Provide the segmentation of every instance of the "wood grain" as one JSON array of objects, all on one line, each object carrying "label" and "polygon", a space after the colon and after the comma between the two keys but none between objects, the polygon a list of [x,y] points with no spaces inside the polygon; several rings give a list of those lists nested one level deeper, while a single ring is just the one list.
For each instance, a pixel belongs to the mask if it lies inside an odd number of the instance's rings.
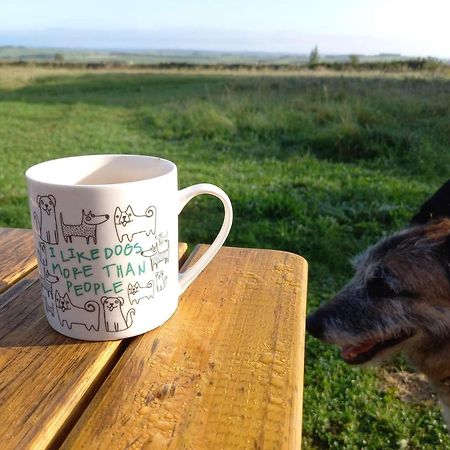
[{"label": "wood grain", "polygon": [[58,437],[64,425],[96,384],[96,380],[102,377],[103,369],[113,362],[120,349],[121,341],[94,343],[76,341],[61,335],[50,328],[45,317],[42,305],[41,292],[37,271],[35,271],[35,281],[6,304],[0,316],[0,402],[1,406],[0,436],[2,436],[2,449],[29,448],[45,448]]},{"label": "wood grain", "polygon": [[[54,331],[48,324],[43,311],[38,272],[34,270],[0,296],[1,311],[0,317],[0,423],[1,449],[32,448],[45,448],[56,445],[65,437],[120,356],[127,343],[126,341],[95,342],[82,342],[65,337]],[[186,246],[180,245],[179,250],[180,256],[186,252]],[[24,273],[23,267],[17,265],[18,272]],[[29,259],[24,257],[23,264],[28,264]],[[1,255],[5,253],[5,248],[1,248]]]},{"label": "wood grain", "polygon": [[34,244],[31,230],[4,228],[0,228],[0,249],[1,254],[0,263],[0,293],[4,292],[9,287],[35,268],[37,264],[34,254]]},{"label": "wood grain", "polygon": [[[175,315],[163,326],[133,340],[62,446],[66,449],[227,449],[299,449],[301,445],[301,426],[307,262],[299,256],[284,252],[265,250],[222,248],[217,256],[185,293]],[[189,265],[206,249],[203,245],[188,260]]]}]

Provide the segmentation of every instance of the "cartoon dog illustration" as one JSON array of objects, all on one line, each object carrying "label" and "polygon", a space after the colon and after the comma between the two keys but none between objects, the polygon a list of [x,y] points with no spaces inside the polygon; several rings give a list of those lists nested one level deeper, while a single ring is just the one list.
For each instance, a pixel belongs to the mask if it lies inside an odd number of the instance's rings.
[{"label": "cartoon dog illustration", "polygon": [[130,283],[128,285],[128,297],[131,305],[135,302],[139,305],[139,301],[145,298],[149,300],[154,297],[154,283],[151,279],[146,286],[140,286],[137,281],[134,285]]},{"label": "cartoon dog illustration", "polygon": [[101,224],[105,222],[109,219],[109,214],[102,215],[98,215],[94,214],[90,211],[86,214],[84,208],[82,211],[82,219],[80,224],[71,225],[64,223],[62,213],[60,213],[60,218],[63,237],[66,243],[68,242],[72,243],[72,237],[80,237],[86,239],[86,244],[89,244],[89,239],[92,238],[95,245],[97,242],[97,225]]},{"label": "cartoon dog illustration", "polygon": [[53,299],[53,284],[54,284],[59,281],[59,279],[56,275],[50,274],[48,270],[46,268],[44,274],[40,278],[42,289],[46,291],[49,297]]},{"label": "cartoon dog illustration", "polygon": [[42,266],[46,266],[48,265],[48,261],[46,251],[46,246],[45,242],[41,241],[40,241],[38,245],[38,252],[39,260]]},{"label": "cartoon dog illustration", "polygon": [[159,292],[163,290],[166,287],[167,283],[167,275],[164,275],[164,272],[162,271],[155,273],[156,281],[156,285],[158,293]]},{"label": "cartoon dog illustration", "polygon": [[122,310],[122,307],[124,303],[124,299],[121,297],[110,297],[102,296],[101,301],[103,307],[106,331],[115,332],[122,331],[127,329],[131,326],[133,322],[132,318],[135,313],[135,308],[130,308],[127,312],[125,316]]},{"label": "cartoon dog illustration", "polygon": [[76,307],[71,301],[67,293],[66,292],[62,298],[57,289],[55,293],[55,298],[58,317],[62,326],[64,326],[64,321],[68,328],[72,329],[73,324],[84,325],[88,331],[89,330],[93,329],[98,332],[99,328],[99,324],[100,308],[97,302],[93,301],[89,301],[84,304],[84,307]]},{"label": "cartoon dog illustration", "polygon": [[39,231],[40,238],[45,242],[49,244],[58,244],[58,233],[56,215],[55,209],[56,203],[55,197],[52,195],[44,195],[46,196],[37,195],[37,201],[39,208],[39,216],[35,211],[33,215],[36,226]]},{"label": "cartoon dog illustration", "polygon": [[162,232],[157,235],[156,234],[156,239],[157,239],[160,246],[165,246],[163,245],[168,244],[168,232]]},{"label": "cartoon dog illustration", "polygon": [[49,313],[53,318],[55,314],[55,309],[52,298],[47,291],[42,288],[42,293],[44,300],[44,306],[47,313]]},{"label": "cartoon dog illustration", "polygon": [[[39,266],[39,270],[41,286],[41,290],[44,301],[45,310],[54,317],[53,288],[53,284],[59,281],[59,277],[50,273],[45,266]],[[43,245],[45,250],[45,244],[40,241],[39,248],[40,251]],[[39,258],[43,264],[43,259],[39,250]],[[45,265],[47,265],[47,260],[44,252],[45,258]]]},{"label": "cartoon dog illustration", "polygon": [[144,215],[139,216],[134,213],[131,206],[129,205],[124,212],[118,207],[116,208],[114,216],[115,226],[117,235],[120,242],[122,242],[125,235],[130,242],[131,242],[135,234],[144,233],[144,231],[148,237],[150,233],[155,234],[156,226],[156,208],[153,206],[148,207]]},{"label": "cartoon dog illustration", "polygon": [[168,240],[167,242],[167,248],[161,252],[159,249],[159,244],[157,243],[150,247],[150,249],[141,252],[141,255],[145,257],[149,257],[151,262],[151,270],[158,269],[159,264],[163,261],[168,264],[169,258],[169,251]]}]

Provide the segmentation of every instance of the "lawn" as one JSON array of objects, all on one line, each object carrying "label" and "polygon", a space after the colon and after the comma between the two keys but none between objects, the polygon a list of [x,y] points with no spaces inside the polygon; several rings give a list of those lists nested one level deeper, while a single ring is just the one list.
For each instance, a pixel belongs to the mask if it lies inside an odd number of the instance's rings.
[{"label": "lawn", "polygon": [[[28,166],[43,160],[75,154],[104,153],[150,154],[167,158],[179,165],[180,187],[199,182],[212,182],[222,187],[231,196],[236,216],[227,245],[282,249],[301,254],[309,261],[308,309],[312,310],[338,290],[351,275],[350,258],[384,235],[405,226],[422,201],[450,176],[450,75],[408,74],[306,72],[266,75],[211,73],[91,72],[76,70],[1,67],[0,78],[0,226],[30,227],[23,173]],[[304,449],[380,449],[384,448],[417,449],[450,448],[450,442],[433,397],[426,391],[422,380],[400,359],[387,367],[374,369],[351,368],[340,360],[337,349],[307,338],[304,404],[303,441]],[[213,240],[222,220],[222,207],[215,198],[201,198],[191,203],[180,217],[180,238],[192,245]]]}]

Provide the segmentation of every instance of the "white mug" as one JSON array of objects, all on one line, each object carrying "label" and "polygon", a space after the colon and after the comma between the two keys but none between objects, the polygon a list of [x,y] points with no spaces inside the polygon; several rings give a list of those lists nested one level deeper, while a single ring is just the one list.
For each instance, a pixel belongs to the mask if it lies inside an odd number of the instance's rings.
[{"label": "white mug", "polygon": [[[177,308],[178,298],[216,254],[228,235],[232,222],[232,206],[226,193],[216,186],[209,184],[199,184],[178,191],[177,169],[174,163],[160,158],[134,155],[89,155],[52,160],[38,164],[28,169],[26,173],[30,206],[45,313],[50,324],[56,331],[73,338],[98,341],[120,339],[138,335],[157,327],[169,319]],[[223,224],[216,239],[203,256],[190,268],[183,273],[178,273],[178,216],[188,201],[200,194],[212,194],[223,202],[225,213]]]}]

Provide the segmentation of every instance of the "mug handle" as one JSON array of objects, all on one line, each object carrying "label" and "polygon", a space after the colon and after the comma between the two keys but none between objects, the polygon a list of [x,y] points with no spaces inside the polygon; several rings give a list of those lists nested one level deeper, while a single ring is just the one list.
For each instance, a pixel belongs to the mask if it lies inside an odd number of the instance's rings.
[{"label": "mug handle", "polygon": [[179,198],[179,204],[178,213],[179,215],[187,203],[197,195],[205,194],[209,194],[218,198],[222,201],[224,208],[224,218],[222,226],[217,236],[208,249],[193,266],[184,272],[179,274],[179,295],[181,295],[192,282],[212,259],[220,249],[229,233],[232,224],[233,216],[233,212],[231,202],[227,194],[221,189],[213,184],[203,183],[191,186],[183,189],[178,192]]}]

